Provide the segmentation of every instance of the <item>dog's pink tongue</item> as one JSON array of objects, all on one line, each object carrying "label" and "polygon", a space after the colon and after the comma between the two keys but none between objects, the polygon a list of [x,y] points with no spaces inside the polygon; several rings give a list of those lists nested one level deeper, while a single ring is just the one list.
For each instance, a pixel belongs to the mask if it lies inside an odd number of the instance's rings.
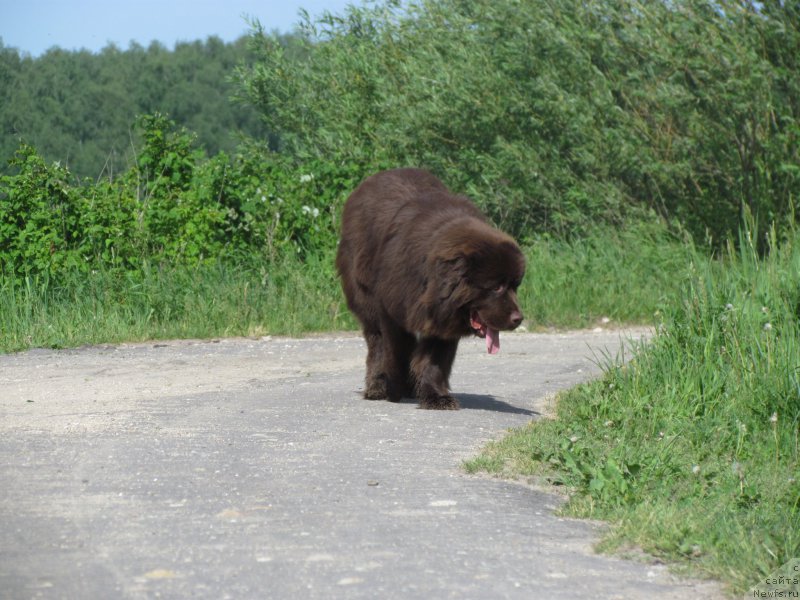
[{"label": "dog's pink tongue", "polygon": [[489,354],[495,354],[499,352],[500,348],[500,340],[499,331],[486,326],[486,332],[485,341],[486,339],[487,350]]}]

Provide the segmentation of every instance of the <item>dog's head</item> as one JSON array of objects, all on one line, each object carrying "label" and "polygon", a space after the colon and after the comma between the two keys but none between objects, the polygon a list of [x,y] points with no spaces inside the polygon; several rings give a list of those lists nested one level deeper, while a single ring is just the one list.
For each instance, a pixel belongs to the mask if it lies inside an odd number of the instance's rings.
[{"label": "dog's head", "polygon": [[525,272],[525,259],[519,247],[512,238],[482,222],[473,222],[466,226],[454,227],[439,246],[445,250],[439,254],[436,268],[439,293],[439,312],[448,314],[458,320],[462,334],[473,333],[486,339],[488,352],[493,353],[499,350],[499,331],[516,329],[523,319],[516,292]]}]

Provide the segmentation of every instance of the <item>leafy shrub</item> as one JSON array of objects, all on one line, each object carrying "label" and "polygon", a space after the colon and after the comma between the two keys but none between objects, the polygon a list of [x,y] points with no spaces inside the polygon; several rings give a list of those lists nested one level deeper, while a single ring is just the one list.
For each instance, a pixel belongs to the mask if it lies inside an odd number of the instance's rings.
[{"label": "leafy shrub", "polygon": [[338,234],[338,215],[341,205],[363,176],[359,168],[344,161],[315,158],[299,162],[251,143],[243,145],[227,170],[219,198],[228,211],[227,229],[238,250],[248,252],[257,251],[274,258],[286,252],[306,256],[334,248]]},{"label": "leafy shrub", "polygon": [[130,186],[137,194],[140,229],[138,233],[143,243],[146,256],[156,261],[162,260],[195,262],[218,256],[224,244],[223,229],[226,216],[215,195],[213,169],[209,173],[203,152],[194,148],[194,137],[183,129],[176,129],[175,125],[164,116],[157,114],[142,117],[138,123],[143,132],[143,146],[137,158],[137,168],[128,174],[128,183],[135,176],[136,187]]},{"label": "leafy shrub", "polygon": [[0,176],[0,257],[3,261],[2,272],[11,275],[19,275],[30,271],[41,272],[81,266],[80,254],[75,251],[76,242],[79,238],[78,194],[70,185],[68,171],[56,163],[48,167],[32,147],[23,144],[11,162],[18,170],[17,176]]},{"label": "leafy shrub", "polygon": [[57,164],[47,165],[32,147],[23,146],[12,163],[16,173],[0,177],[0,254],[4,274],[13,275],[57,274],[67,271],[103,268],[138,269],[145,263],[195,266],[229,258],[248,262],[255,258],[276,259],[287,253],[304,258],[335,249],[338,227],[338,209],[364,174],[357,165],[319,158],[298,162],[254,144],[243,145],[233,158],[221,153],[210,159],[194,145],[194,136],[159,114],[141,117],[136,125],[142,132],[143,144],[134,167],[114,180],[75,182],[67,170]]},{"label": "leafy shrub", "polygon": [[616,224],[651,211],[665,219],[682,221],[699,240],[709,235],[718,242],[737,228],[745,207],[763,224],[789,216],[800,185],[800,71],[797,60],[800,37],[800,14],[793,3],[728,1],[589,3],[576,0],[475,0],[424,0],[416,3],[380,2],[304,23],[305,52],[288,52],[280,41],[257,30],[252,40],[258,61],[237,72],[243,91],[259,109],[285,150],[297,156],[334,156],[360,164],[420,165],[431,168],[458,190],[472,194],[500,226],[522,237],[545,231],[561,235],[582,234],[597,223]]}]

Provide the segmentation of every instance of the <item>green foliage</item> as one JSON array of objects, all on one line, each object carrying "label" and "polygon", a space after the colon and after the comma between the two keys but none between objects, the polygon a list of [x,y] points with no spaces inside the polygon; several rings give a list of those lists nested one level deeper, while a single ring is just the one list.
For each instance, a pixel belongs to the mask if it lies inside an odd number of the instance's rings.
[{"label": "green foliage", "polygon": [[162,112],[196,133],[199,143],[211,154],[235,151],[239,132],[257,136],[267,135],[255,111],[245,104],[229,102],[234,89],[229,80],[234,66],[250,59],[245,38],[229,44],[211,36],[205,41],[178,43],[172,51],[157,43],[145,47],[132,43],[126,51],[110,45],[95,55],[87,51],[70,51],[54,48],[37,58],[21,55],[15,49],[0,46],[0,160],[2,164],[13,155],[21,139],[35,147],[48,162],[59,161],[79,177],[113,178],[127,170],[136,158],[132,146],[140,141],[132,137],[130,126],[137,114]]},{"label": "green foliage", "polygon": [[[270,247],[266,235],[274,217],[267,207],[287,205],[271,202],[264,179],[253,179],[251,192],[242,195],[251,206],[239,206],[232,190],[222,188],[229,218],[223,230],[232,240],[216,260],[192,260],[176,255],[156,261],[156,248],[147,251],[145,241],[120,228],[122,223],[139,223],[136,203],[104,183],[89,188],[96,193],[84,202],[78,229],[87,233],[81,245],[82,260],[73,268],[22,269],[19,273],[0,276],[0,351],[17,351],[32,346],[70,347],[83,344],[176,337],[206,337],[351,329],[357,326],[344,304],[334,267],[333,229],[320,226],[321,236],[312,227],[320,221],[299,208],[306,220],[292,223],[298,235],[280,244],[274,238]],[[652,225],[614,232],[594,231],[588,238],[570,243],[554,239],[540,239],[524,250],[531,268],[519,292],[529,328],[593,326],[606,316],[615,324],[647,321],[689,276],[692,248]],[[284,177],[277,182],[288,187],[312,186],[316,179],[332,181],[320,167],[314,180]],[[301,242],[314,250],[304,251]]]},{"label": "green foliage", "polygon": [[228,168],[219,197],[228,212],[227,227],[230,235],[243,250],[260,249],[271,259],[289,251],[304,256],[314,255],[334,248],[338,237],[338,216],[341,205],[364,175],[357,167],[341,160],[314,158],[296,162],[283,155],[273,153],[255,144],[243,145]]},{"label": "green foliage", "polygon": [[61,273],[112,268],[137,271],[144,263],[194,266],[224,259],[249,260],[253,257],[276,259],[290,252],[304,258],[330,251],[336,244],[338,208],[363,175],[359,170],[345,163],[316,158],[298,164],[257,145],[242,146],[233,158],[221,153],[209,160],[195,145],[195,137],[160,114],[141,117],[137,125],[143,141],[134,167],[113,180],[75,182],[66,169],[56,163],[50,165],[30,146],[22,146],[13,162],[15,174],[0,176],[0,257],[4,275],[59,277]]},{"label": "green foliage", "polygon": [[68,183],[68,171],[57,164],[48,167],[31,146],[22,145],[12,163],[19,168],[19,174],[14,177],[5,176],[0,179],[0,255],[3,259],[4,272],[20,274],[27,269],[35,271],[47,271],[51,269],[73,268],[79,265],[79,257],[70,251],[75,245],[78,216],[76,209],[79,197]]},{"label": "green foliage", "polygon": [[204,153],[193,149],[193,137],[184,130],[175,130],[174,125],[161,115],[145,116],[140,121],[144,145],[138,157],[138,168],[134,171],[137,181],[136,191],[140,204],[141,239],[145,249],[144,256],[159,260],[187,260],[192,262],[219,255],[224,247],[224,227],[226,216],[222,206],[215,200],[213,182],[208,181],[208,171],[201,163]]},{"label": "green foliage", "polygon": [[352,329],[355,324],[344,304],[333,267],[333,256],[329,253],[303,260],[291,254],[273,261],[221,262],[194,266],[164,264],[157,266],[146,263],[136,270],[105,269],[64,272],[56,279],[43,274],[21,278],[0,277],[0,352],[11,352],[36,347],[74,347],[89,343],[111,343],[178,338],[211,338],[219,336],[258,336],[270,334],[297,335],[304,332]]},{"label": "green foliage", "polygon": [[800,433],[800,238],[793,232],[781,241],[774,229],[764,243],[769,252],[761,259],[748,228],[736,248],[732,242],[718,261],[694,255],[692,274],[684,283],[682,293],[661,307],[656,336],[622,367],[609,360],[604,377],[564,393],[557,406],[558,420],[537,422],[487,450],[488,455],[471,467],[501,470],[508,462],[516,472],[545,474],[552,482],[567,485],[573,493],[566,510],[569,514],[608,519],[616,523],[609,546],[633,543],[658,556],[689,561],[696,568],[730,583],[739,592],[800,553],[800,447],[797,440]]},{"label": "green foliage", "polygon": [[299,156],[335,156],[361,164],[427,165],[455,188],[473,195],[501,227],[523,238],[535,232],[582,233],[599,223],[616,224],[652,211],[668,220],[679,219],[700,241],[710,234],[717,242],[736,229],[745,206],[764,223],[790,215],[800,184],[799,71],[800,15],[792,3],[769,2],[757,11],[750,2],[724,1],[588,3],[575,0],[483,0],[467,3],[456,0],[425,0],[407,3],[387,1],[304,22],[305,53],[289,55],[278,41],[257,30],[252,41],[258,60],[237,72],[244,91],[261,112],[285,150]]},{"label": "green foliage", "polygon": [[602,318],[610,319],[614,324],[650,322],[655,312],[677,293],[681,284],[689,276],[689,266],[694,255],[693,245],[670,233],[662,223],[653,220],[632,223],[620,229],[595,228],[580,238],[569,240],[543,236],[529,242],[525,247],[528,269],[518,292],[528,323],[534,326],[579,327],[595,326]]}]

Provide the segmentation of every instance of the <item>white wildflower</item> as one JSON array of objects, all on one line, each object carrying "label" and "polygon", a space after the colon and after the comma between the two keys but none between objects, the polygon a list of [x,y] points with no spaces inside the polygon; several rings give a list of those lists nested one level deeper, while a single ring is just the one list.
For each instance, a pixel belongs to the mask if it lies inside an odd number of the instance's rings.
[{"label": "white wildflower", "polygon": [[313,174],[302,174],[299,179],[300,183],[307,183],[313,180],[314,178]]},{"label": "white wildflower", "polygon": [[701,469],[699,465],[693,465],[692,468],[692,473],[696,475],[700,473]]},{"label": "white wildflower", "polygon": [[769,331],[773,328],[772,327],[771,323],[768,322],[764,324],[763,329],[765,331]]}]

